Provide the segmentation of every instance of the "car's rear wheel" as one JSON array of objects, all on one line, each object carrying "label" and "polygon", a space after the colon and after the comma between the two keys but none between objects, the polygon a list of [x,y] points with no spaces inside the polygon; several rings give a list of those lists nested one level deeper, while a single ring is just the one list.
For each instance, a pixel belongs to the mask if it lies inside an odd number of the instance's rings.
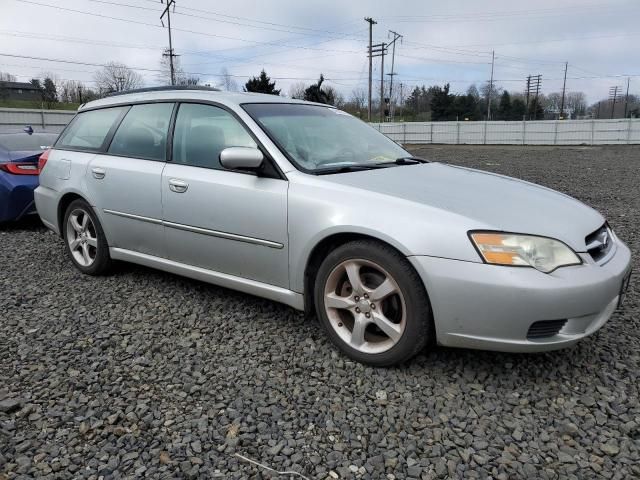
[{"label": "car's rear wheel", "polygon": [[318,316],[333,342],[350,357],[363,363],[379,366],[387,366],[404,362],[419,352],[433,335],[433,325],[429,301],[421,280],[407,260],[393,248],[375,241],[363,240],[342,245],[329,254],[318,270],[315,285],[315,302]]},{"label": "car's rear wheel", "polygon": [[92,208],[86,201],[80,199],[72,201],[65,212],[63,233],[68,253],[75,266],[83,273],[91,275],[98,275],[107,271],[111,263],[107,241],[101,226]]}]

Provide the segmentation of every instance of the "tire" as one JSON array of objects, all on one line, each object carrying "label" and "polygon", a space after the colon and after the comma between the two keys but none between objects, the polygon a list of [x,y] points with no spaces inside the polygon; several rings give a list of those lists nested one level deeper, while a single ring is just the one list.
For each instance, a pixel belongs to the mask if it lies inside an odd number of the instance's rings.
[{"label": "tire", "polygon": [[86,275],[100,275],[106,273],[110,268],[112,261],[109,254],[109,247],[101,225],[92,207],[85,201],[80,198],[70,203],[65,213],[62,227],[63,235],[68,255],[78,270]]},{"label": "tire", "polygon": [[333,343],[349,357],[359,362],[374,366],[391,366],[405,362],[421,351],[434,336],[434,325],[428,296],[420,277],[404,256],[391,247],[373,240],[358,240],[342,245],[331,252],[321,264],[316,276],[314,288],[314,298],[318,317]]}]

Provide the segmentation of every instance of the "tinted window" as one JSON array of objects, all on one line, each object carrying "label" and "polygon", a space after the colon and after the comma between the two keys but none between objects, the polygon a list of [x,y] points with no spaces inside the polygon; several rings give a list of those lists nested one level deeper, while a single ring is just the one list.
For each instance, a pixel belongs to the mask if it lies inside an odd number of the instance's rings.
[{"label": "tinted window", "polygon": [[52,145],[58,135],[52,134],[35,134],[30,135],[26,133],[17,133],[13,134],[0,135],[0,147],[10,151],[36,151],[43,150],[47,147]]},{"label": "tinted window", "polygon": [[173,145],[173,161],[180,164],[217,169],[221,169],[219,158],[220,153],[224,148],[236,146],[257,148],[257,145],[241,124],[229,113],[223,109],[209,105],[193,104],[182,104],[179,109],[176,122]]},{"label": "tinted window", "polygon": [[109,148],[108,152],[114,154],[147,159],[164,161],[166,156],[166,144],[168,128],[172,111],[174,104],[168,103],[158,103],[154,104],[133,105],[118,128]]},{"label": "tinted window", "polygon": [[115,107],[85,112],[77,115],[58,141],[55,147],[62,147],[95,150],[100,149],[109,131],[119,117],[128,107]]}]

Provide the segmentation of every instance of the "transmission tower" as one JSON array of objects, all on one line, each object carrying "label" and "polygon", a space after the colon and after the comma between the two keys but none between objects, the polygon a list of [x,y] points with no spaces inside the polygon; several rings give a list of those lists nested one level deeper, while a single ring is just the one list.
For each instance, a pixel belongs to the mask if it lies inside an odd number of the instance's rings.
[{"label": "transmission tower", "polygon": [[394,31],[389,30],[389,34],[393,35],[393,40],[389,43],[392,47],[391,73],[387,74],[390,76],[389,98],[390,103],[389,108],[389,116],[392,122],[393,121],[395,110],[394,106],[393,93],[393,79],[396,74],[394,70],[395,50],[395,46],[397,39],[402,43],[403,36]]}]

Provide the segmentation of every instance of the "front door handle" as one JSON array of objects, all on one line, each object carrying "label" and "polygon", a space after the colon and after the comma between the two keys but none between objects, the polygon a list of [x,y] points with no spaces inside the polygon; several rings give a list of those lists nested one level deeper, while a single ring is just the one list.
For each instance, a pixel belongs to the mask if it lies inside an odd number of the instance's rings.
[{"label": "front door handle", "polygon": [[181,180],[176,179],[172,179],[170,180],[169,181],[169,187],[172,192],[179,193],[183,193],[187,191],[188,187],[188,183]]},{"label": "front door handle", "polygon": [[94,178],[98,179],[102,179],[104,178],[106,174],[106,170],[102,168],[96,167],[94,168],[92,168],[92,173]]}]

